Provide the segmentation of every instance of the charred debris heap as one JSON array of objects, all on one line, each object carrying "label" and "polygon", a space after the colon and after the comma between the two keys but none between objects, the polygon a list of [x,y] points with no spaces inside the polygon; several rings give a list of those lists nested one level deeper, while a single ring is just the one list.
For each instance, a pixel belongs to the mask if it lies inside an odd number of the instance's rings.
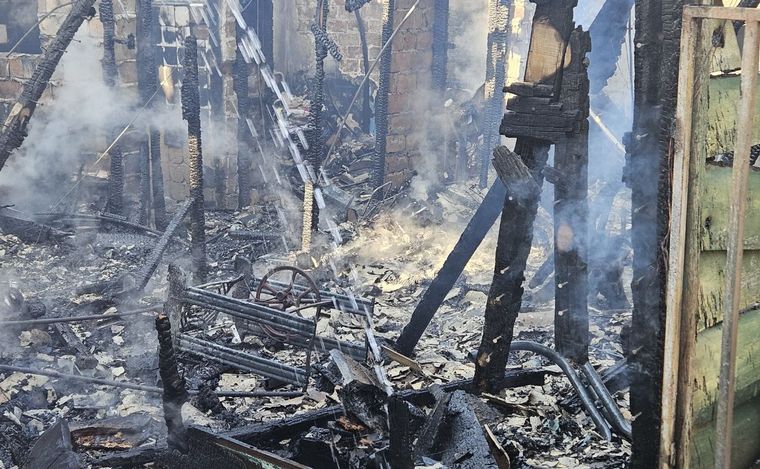
[{"label": "charred debris heap", "polygon": [[[0,467],[45,468],[116,467],[216,468],[385,467],[622,467],[675,467],[659,436],[675,430],[662,419],[664,359],[666,254],[672,134],[677,76],[667,76],[657,94],[634,86],[664,78],[655,71],[677,56],[679,31],[657,29],[665,19],[679,24],[680,10],[652,21],[653,0],[602,0],[593,19],[572,0],[200,0],[76,0],[0,8],[0,89],[5,119],[0,141]],[[78,98],[84,110],[112,104],[121,110],[82,139],[71,129],[57,142],[35,130],[67,118],[50,111],[75,88],[78,63],[69,59],[78,48],[102,52],[97,70],[103,86]],[[726,150],[706,160],[714,167],[732,167],[735,152]],[[37,154],[51,147],[76,155],[41,163]],[[666,37],[660,51],[650,43],[659,31]],[[473,30],[484,31],[480,47],[473,42]],[[634,49],[633,30],[645,46]]]}]

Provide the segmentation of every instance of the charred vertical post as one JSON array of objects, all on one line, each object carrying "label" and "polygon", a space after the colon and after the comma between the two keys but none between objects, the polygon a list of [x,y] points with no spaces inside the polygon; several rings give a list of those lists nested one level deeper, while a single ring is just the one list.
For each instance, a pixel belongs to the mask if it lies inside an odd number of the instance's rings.
[{"label": "charred vertical post", "polygon": [[154,320],[158,334],[159,350],[159,369],[163,390],[163,403],[164,417],[167,428],[167,441],[170,448],[185,452],[187,448],[185,435],[186,431],[181,413],[182,406],[187,402],[188,396],[185,381],[179,372],[177,360],[172,339],[171,323],[167,314],[161,314]]},{"label": "charred vertical post", "polygon": [[[239,46],[236,51],[233,87],[237,98],[238,119],[237,124],[237,164],[238,186],[238,211],[251,204],[252,178],[252,151],[253,145],[251,131],[248,127],[248,121],[251,117],[251,101],[248,82],[250,73],[250,66],[245,60]],[[236,36],[241,37],[244,31],[236,24]]]},{"label": "charred vertical post", "polygon": [[65,51],[85,19],[92,17],[93,13],[95,0],[76,0],[73,4],[69,13],[61,25],[57,34],[37,64],[31,78],[25,82],[23,91],[11,109],[3,125],[0,135],[0,171],[4,167],[12,151],[21,146],[27,135],[27,127],[39,101]]},{"label": "charred vertical post", "polygon": [[188,147],[190,166],[189,180],[190,184],[190,196],[193,201],[193,206],[191,210],[191,252],[193,271],[193,279],[197,284],[206,280],[206,255],[204,199],[203,164],[201,128],[197,38],[190,36],[185,39],[185,50],[183,66],[184,72],[181,93],[183,119],[188,122]]},{"label": "charred vertical post", "polygon": [[447,79],[448,57],[449,35],[449,0],[435,0],[434,5],[433,30],[433,39],[432,50],[433,54],[432,71],[432,85],[434,90],[442,95],[446,91]]},{"label": "charred vertical post", "polygon": [[589,84],[585,56],[591,47],[590,35],[579,27],[571,35],[569,45],[569,64],[565,64],[562,80],[561,102],[564,108],[579,110],[577,130],[558,142],[555,148],[554,166],[558,173],[563,175],[562,180],[554,186],[554,248],[555,270],[555,347],[558,352],[579,364],[583,364],[588,360],[589,332],[589,322],[587,298],[588,284],[588,144]]},{"label": "charred vertical post", "polygon": [[[146,130],[146,134],[140,148],[139,164],[140,172],[140,218],[141,222],[147,224],[152,209],[157,230],[164,230],[167,224],[160,151],[160,133],[153,124],[149,123]],[[150,108],[151,102],[158,92],[158,74],[156,65],[154,36],[156,19],[157,14],[153,7],[152,0],[139,0],[137,14],[137,50],[138,92],[142,103]]]},{"label": "charred vertical post", "polygon": [[506,83],[508,47],[509,43],[510,20],[512,15],[512,0],[488,0],[489,30],[487,48],[486,78],[484,93],[485,106],[482,125],[483,141],[480,150],[480,188],[488,187],[488,174],[491,152],[499,140],[499,122],[503,112],[504,96],[502,91]]},{"label": "charred vertical post", "polygon": [[682,8],[685,2],[681,0],[635,0],[634,115],[633,128],[626,155],[625,181],[631,189],[632,215],[633,280],[631,284],[633,304],[632,324],[630,340],[631,352],[628,358],[631,383],[631,413],[637,417],[633,422],[633,450],[630,467],[635,469],[656,467],[658,462],[662,381],[664,317],[670,211],[670,184],[673,152],[672,139],[678,81],[680,33]]},{"label": "charred vertical post", "polygon": [[548,158],[549,146],[539,141],[522,138],[515,149],[522,162],[539,188],[534,194],[527,194],[523,197],[508,193],[504,201],[499,229],[493,280],[490,288],[486,305],[484,330],[476,361],[474,384],[481,391],[495,391],[500,389],[502,383],[516,319],[521,307],[525,266],[532,246],[533,224],[537,213],[541,186],[543,182],[542,171]]},{"label": "charred vertical post", "polygon": [[[103,34],[104,48],[102,64],[103,75],[106,86],[110,88],[116,88],[118,77],[115,53],[115,27],[116,23],[114,13],[113,0],[101,0],[100,7],[100,17],[103,28]],[[117,141],[109,152],[110,162],[110,167],[108,179],[108,193],[105,212],[121,215],[123,211],[123,199],[124,177],[123,157],[120,145]],[[117,137],[117,132],[113,131],[109,133],[109,140],[114,141]]]},{"label": "charred vertical post", "polygon": [[[379,85],[375,100],[375,122],[376,126],[375,151],[373,158],[371,181],[373,187],[378,188],[384,184],[388,127],[388,113],[392,58],[392,48],[388,46],[381,59]],[[391,37],[394,27],[394,14],[396,6],[395,0],[388,0],[384,7],[382,38],[381,44],[386,45]]]},{"label": "charred vertical post", "polygon": [[499,132],[508,137],[518,137],[515,150],[540,189],[534,194],[524,194],[519,191],[508,192],[504,202],[497,244],[494,274],[486,305],[484,330],[477,356],[474,383],[478,390],[494,392],[500,388],[511,344],[515,322],[521,307],[525,267],[532,243],[534,222],[537,212],[541,187],[550,144],[563,140],[568,132],[574,131],[578,118],[577,110],[566,112],[551,104],[559,101],[567,45],[574,27],[573,16],[574,0],[550,3],[537,1],[525,74],[525,82],[512,84],[507,90],[517,96],[509,101]]}]

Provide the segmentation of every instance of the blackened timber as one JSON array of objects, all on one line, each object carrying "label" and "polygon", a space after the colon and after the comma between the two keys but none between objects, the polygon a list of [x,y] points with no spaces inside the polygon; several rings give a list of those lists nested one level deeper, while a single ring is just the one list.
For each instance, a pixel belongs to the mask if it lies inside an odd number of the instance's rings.
[{"label": "blackened timber", "polygon": [[[342,405],[337,405],[315,411],[297,415],[266,423],[260,423],[239,427],[225,433],[223,435],[251,444],[267,441],[279,441],[285,438],[290,438],[293,434],[308,430],[311,426],[321,425],[336,419],[345,413]],[[417,406],[433,406],[444,393],[460,390],[472,390],[472,381],[468,379],[455,381],[432,387],[427,389],[398,391],[397,395],[403,399]],[[503,388],[513,388],[523,386],[535,385],[540,386],[544,384],[545,370],[508,370],[503,377],[502,384]],[[439,392],[434,390],[438,387]]]},{"label": "blackened timber", "polygon": [[445,92],[447,83],[448,54],[449,40],[449,0],[435,0],[433,5],[434,11],[433,15],[432,74],[432,85],[434,90],[439,93]]},{"label": "blackened timber", "polygon": [[[140,188],[141,192],[140,209],[140,216],[142,224],[147,224],[152,209],[156,228],[163,231],[167,224],[167,219],[164,194],[160,152],[160,132],[149,122],[142,144],[140,148]],[[153,0],[140,0],[138,4],[137,33],[137,51],[138,89],[141,101],[149,107],[159,88],[154,35],[158,15],[153,6]]]},{"label": "blackened timber", "polygon": [[[359,34],[362,50],[362,58],[363,72],[365,75],[369,73],[370,66],[369,55],[369,50],[367,36],[366,25],[358,8],[354,12],[357,24],[357,29]],[[364,86],[362,92],[362,109],[359,121],[363,131],[368,134],[370,133],[371,118],[372,118],[371,112],[370,93],[371,91],[369,86]],[[348,3],[345,5],[348,7]]]},{"label": "blackened timber", "polygon": [[488,0],[489,28],[487,45],[486,78],[484,91],[486,103],[482,123],[483,141],[479,150],[480,154],[480,187],[487,187],[488,181],[489,160],[493,147],[498,140],[500,116],[503,112],[504,95],[502,91],[506,83],[507,65],[507,59],[513,2],[509,0]]},{"label": "blackened timber", "polygon": [[389,443],[389,460],[391,467],[402,469],[412,469],[415,467],[412,447],[415,436],[412,426],[412,419],[410,408],[410,404],[399,397],[394,395],[389,398],[388,403],[388,425],[390,430]]},{"label": "blackened timber", "polygon": [[181,91],[183,119],[188,122],[188,141],[190,165],[189,181],[190,185],[190,196],[193,201],[193,206],[191,210],[191,253],[194,281],[198,283],[204,282],[206,277],[206,253],[204,199],[203,188],[203,162],[200,111],[200,100],[197,47],[197,39],[193,36],[189,36],[185,40],[184,78]]},{"label": "blackened timber", "polygon": [[[371,183],[374,188],[378,188],[385,183],[385,171],[387,144],[389,94],[390,90],[392,55],[392,48],[388,47],[381,58],[379,85],[375,100],[375,121],[376,125],[375,142],[375,153],[373,157],[371,177]],[[389,42],[393,33],[396,4],[395,0],[388,0],[384,7],[382,38],[381,42],[384,46]]]},{"label": "blackened timber", "polygon": [[[249,92],[249,85],[250,65],[245,61],[240,46],[236,50],[236,58],[234,68],[233,85],[237,100],[237,107],[239,116],[237,122],[237,162],[238,184],[238,211],[251,204],[252,176],[252,150],[254,146],[253,137],[247,123],[247,119],[251,119],[251,100]],[[238,38],[243,37],[244,32],[236,23],[236,33]]]},{"label": "blackened timber", "polygon": [[155,272],[165,251],[168,247],[170,241],[178,229],[180,224],[187,214],[193,202],[189,200],[180,206],[162,235],[156,243],[147,260],[143,267],[137,272],[135,280],[135,288],[139,291],[143,290]]},{"label": "blackened timber", "polygon": [[0,136],[0,171],[4,167],[12,151],[21,146],[27,135],[27,127],[39,101],[64,53],[78,30],[84,21],[92,16],[94,0],[75,0],[69,13],[63,21],[55,37],[39,60],[31,78],[25,82],[22,93],[12,107],[4,123]]},{"label": "blackened timber", "polygon": [[563,177],[564,183],[555,185],[554,197],[555,308],[554,324],[556,351],[581,365],[588,361],[588,348],[590,344],[588,305],[588,147],[589,82],[584,58],[591,45],[589,34],[578,27],[569,37],[570,63],[565,65],[562,81],[561,101],[565,107],[580,111],[581,118],[578,123],[577,130],[558,142],[555,148],[554,167]]},{"label": "blackened timber", "polygon": [[[103,25],[103,58],[102,62],[103,76],[106,86],[110,88],[115,88],[118,78],[115,50],[115,20],[113,4],[113,0],[102,0],[100,4],[100,18]],[[123,211],[123,196],[124,178],[123,157],[120,145],[117,141],[109,152],[110,162],[110,169],[108,179],[108,194],[105,212],[121,215]],[[117,136],[117,132],[111,132],[108,140],[115,141]]]},{"label": "blackened timber", "polygon": [[423,295],[414,311],[410,320],[395,343],[396,350],[404,355],[411,356],[415,347],[448,293],[454,285],[472,256],[495,222],[501,212],[504,199],[507,193],[506,188],[499,178],[493,182],[491,187],[441,268]]},{"label": "blackened timber", "polygon": [[168,316],[161,314],[156,318],[155,323],[158,334],[159,350],[159,368],[163,390],[163,410],[168,433],[167,440],[169,447],[184,451],[186,450],[185,428],[181,413],[181,407],[188,399],[185,381],[179,372],[172,337],[171,326]]},{"label": "blackened timber", "polygon": [[150,153],[151,171],[152,196],[154,219],[155,227],[159,230],[165,230],[168,222],[167,219],[166,206],[163,181],[163,174],[161,160],[161,146],[160,142],[161,136],[159,131],[155,127],[151,127],[148,132]]},{"label": "blackened timber", "polygon": [[[136,45],[136,60],[139,98],[142,103],[148,103],[152,96],[151,83],[150,75],[152,74],[153,64],[152,24],[153,16],[152,0],[138,0],[137,6]],[[150,154],[149,131],[146,126],[142,135],[139,150],[138,168],[139,172],[139,222],[144,225],[149,224],[151,209],[151,159]]]},{"label": "blackened timber", "polygon": [[[514,325],[522,303],[524,273],[533,238],[533,224],[538,210],[539,196],[535,196],[521,200],[511,197],[504,197],[497,246],[493,281],[489,291],[485,312],[485,322],[482,338],[477,357],[475,374],[473,379],[477,390],[493,392],[500,390],[513,333]],[[537,185],[541,187],[543,180],[542,171],[547,161],[549,146],[543,142],[523,138],[518,141],[516,151],[530,170]]]}]

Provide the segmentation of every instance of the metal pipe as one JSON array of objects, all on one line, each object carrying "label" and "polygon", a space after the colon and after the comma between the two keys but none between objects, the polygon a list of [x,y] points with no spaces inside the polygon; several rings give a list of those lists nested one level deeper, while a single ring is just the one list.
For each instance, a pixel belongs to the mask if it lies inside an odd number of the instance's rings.
[{"label": "metal pipe", "polygon": [[590,362],[586,362],[580,367],[586,377],[592,389],[601,402],[603,407],[606,411],[605,416],[614,429],[627,438],[632,440],[632,426],[625,418],[620,411],[612,396],[601,378]]},{"label": "metal pipe", "polygon": [[126,311],[121,313],[79,316],[52,318],[48,318],[28,320],[8,320],[0,321],[0,326],[15,326],[42,325],[62,323],[73,323],[82,321],[101,320],[115,319],[153,312],[159,307],[153,306],[131,311]]},{"label": "metal pipe", "polygon": [[[163,394],[163,389],[155,386],[141,385],[111,380],[71,374],[63,373],[52,370],[46,370],[8,365],[0,365],[0,370],[20,373],[32,375],[36,375],[72,381],[79,381],[147,392],[153,394]],[[214,394],[219,397],[236,398],[271,397],[281,397],[290,398],[302,395],[303,393],[299,391],[216,391]],[[191,389],[188,394],[196,394],[199,392]]]},{"label": "metal pipe", "polygon": [[511,343],[510,352],[519,351],[527,351],[541,355],[547,358],[560,367],[568,379],[578,395],[584,408],[594,423],[600,434],[607,440],[611,440],[612,435],[609,427],[603,417],[595,406],[591,397],[585,387],[579,376],[572,367],[568,360],[554,350],[544,345],[529,341],[518,340]]},{"label": "metal pipe", "polygon": [[306,373],[304,370],[270,360],[244,352],[232,349],[207,341],[195,338],[186,334],[179,334],[178,341],[181,348],[184,349],[211,355],[211,359],[216,360],[216,353],[222,360],[229,360],[236,364],[235,360],[241,360],[241,364],[249,367],[262,374],[266,373],[277,379],[293,381],[297,384],[303,384],[300,378],[306,378]]},{"label": "metal pipe", "polygon": [[210,341],[200,339],[184,334],[180,334],[179,339],[180,341],[210,352],[223,354],[229,358],[242,360],[254,365],[259,369],[270,372],[275,378],[285,377],[291,375],[297,378],[302,375],[306,375],[305,370],[264,358],[260,356],[223,346]]}]

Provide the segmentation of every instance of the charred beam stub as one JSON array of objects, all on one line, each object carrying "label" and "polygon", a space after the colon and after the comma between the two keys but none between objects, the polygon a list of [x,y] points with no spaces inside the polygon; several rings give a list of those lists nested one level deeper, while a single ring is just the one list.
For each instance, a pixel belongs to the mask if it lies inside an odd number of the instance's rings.
[{"label": "charred beam stub", "polygon": [[[388,126],[388,113],[392,58],[392,48],[388,47],[383,54],[380,64],[380,72],[379,87],[376,94],[375,103],[375,121],[376,125],[375,142],[375,153],[373,159],[371,178],[372,186],[377,189],[384,184]],[[384,7],[382,38],[382,44],[387,44],[391,37],[394,27],[394,14],[396,6],[395,0],[388,0]]]},{"label": "charred beam stub", "polygon": [[95,0],[77,0],[73,4],[69,13],[62,23],[56,36],[39,61],[30,79],[24,84],[24,88],[20,96],[12,107],[3,125],[2,133],[0,133],[0,171],[4,167],[12,151],[20,147],[27,135],[27,127],[39,101],[64,53],[84,20],[90,18]]},{"label": "charred beam stub", "polygon": [[172,339],[171,324],[167,315],[161,314],[156,319],[156,328],[158,332],[159,350],[159,367],[163,390],[163,401],[164,415],[168,432],[167,439],[170,448],[186,452],[185,426],[182,419],[181,408],[187,402],[188,396],[184,378],[180,375]]},{"label": "charred beam stub", "polygon": [[206,281],[206,262],[205,222],[203,184],[203,163],[201,129],[199,80],[198,69],[197,40],[194,36],[189,36],[185,40],[184,78],[181,91],[183,119],[188,122],[188,141],[190,165],[190,196],[193,201],[193,205],[191,209],[191,251],[194,282],[199,283]]},{"label": "charred beam stub", "polygon": [[[252,152],[253,144],[251,131],[248,127],[247,119],[251,119],[251,101],[248,83],[250,72],[250,66],[245,59],[239,46],[236,50],[236,58],[234,68],[233,85],[237,100],[237,107],[239,115],[237,122],[237,138],[238,142],[237,151],[238,197],[238,211],[251,204],[252,176]],[[244,31],[236,23],[236,33],[238,37],[242,37]]]}]

